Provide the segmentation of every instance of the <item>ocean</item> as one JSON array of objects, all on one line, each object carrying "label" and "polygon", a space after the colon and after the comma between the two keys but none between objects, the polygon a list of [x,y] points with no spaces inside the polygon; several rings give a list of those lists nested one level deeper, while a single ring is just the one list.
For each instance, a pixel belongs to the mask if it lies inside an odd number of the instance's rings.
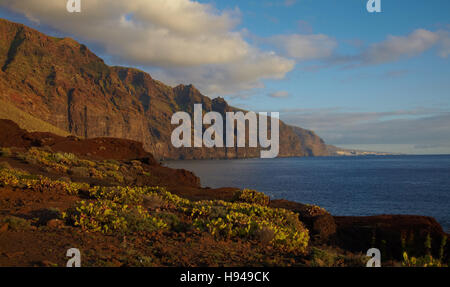
[{"label": "ocean", "polygon": [[281,198],[299,202],[320,205],[335,215],[362,216],[384,214],[403,214],[432,216],[441,224],[446,232],[450,232],[450,155],[403,155],[396,156],[323,157],[258,159],[221,160],[200,160],[166,161],[165,166],[190,170],[200,177],[202,186],[213,187],[234,187],[255,189],[265,193],[274,199]]}]

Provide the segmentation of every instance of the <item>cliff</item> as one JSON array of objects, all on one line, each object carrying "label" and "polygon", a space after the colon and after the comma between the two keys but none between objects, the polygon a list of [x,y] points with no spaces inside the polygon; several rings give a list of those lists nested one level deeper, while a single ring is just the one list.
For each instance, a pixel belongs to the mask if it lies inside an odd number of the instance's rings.
[{"label": "cliff", "polygon": [[[223,114],[227,111],[235,111],[239,109],[230,106],[221,98],[212,99],[203,95],[193,85],[180,85],[173,88],[154,79],[145,72],[132,68],[108,66],[85,46],[69,38],[56,38],[48,36],[26,26],[0,19],[0,100],[14,106],[21,111],[21,119],[39,119],[59,130],[81,137],[114,137],[134,140],[143,143],[145,149],[160,159],[240,158],[260,156],[259,148],[187,148],[175,149],[170,142],[170,134],[175,127],[170,124],[171,115],[179,110],[192,113],[193,103],[202,103],[205,112],[216,111]],[[280,148],[279,157],[327,155],[327,148],[323,141],[312,132],[280,123]],[[13,114],[2,113],[1,117],[17,120]],[[39,131],[47,131],[42,124]],[[30,127],[25,122],[23,128]],[[23,114],[31,115],[26,118]]]}]

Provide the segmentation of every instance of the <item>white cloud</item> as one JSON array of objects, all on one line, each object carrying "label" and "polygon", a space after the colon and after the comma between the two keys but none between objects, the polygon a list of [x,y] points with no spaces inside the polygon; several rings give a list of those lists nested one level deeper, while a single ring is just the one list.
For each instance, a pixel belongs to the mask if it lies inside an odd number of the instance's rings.
[{"label": "white cloud", "polygon": [[292,34],[288,35],[275,35],[264,41],[278,48],[282,52],[289,57],[291,57],[301,61],[304,60],[323,59],[332,55],[333,51],[337,46],[337,42],[332,38],[326,35],[320,34],[307,35],[297,34]]},{"label": "white cloud", "polygon": [[284,6],[288,7],[292,6],[296,4],[297,0],[285,0],[284,2]]},{"label": "white cloud", "polygon": [[288,92],[286,91],[278,91],[276,92],[271,93],[270,92],[269,97],[276,98],[286,98],[290,96]]},{"label": "white cloud", "polygon": [[442,30],[437,32],[440,38],[439,56],[440,56],[443,58],[448,58],[448,57],[450,54],[450,32],[448,31]]},{"label": "white cloud", "polygon": [[245,58],[240,62],[235,62],[219,65],[206,65],[195,67],[184,67],[168,69],[155,69],[152,73],[156,77],[167,83],[174,85],[178,83],[190,83],[192,82],[208,95],[223,95],[238,94],[246,90],[263,87],[261,79],[271,78],[272,79],[280,79],[284,77],[285,73],[294,67],[294,61],[287,60],[272,53],[256,52]]},{"label": "white cloud", "polygon": [[[118,62],[149,68],[172,81],[180,82],[171,76],[176,76],[196,85],[205,92],[218,94],[256,87],[262,85],[261,79],[280,79],[295,66],[295,62],[272,53],[264,52],[246,42],[244,38],[244,32],[234,31],[239,19],[239,11],[218,11],[209,5],[189,0],[137,0],[119,1],[97,0],[82,1],[82,13],[66,13],[66,1],[58,0],[2,0],[0,5],[23,14],[29,19],[51,27],[73,36],[80,40],[97,45]],[[203,80],[206,75],[208,79],[207,83]]]},{"label": "white cloud", "polygon": [[281,119],[290,124],[297,125],[313,130],[329,144],[343,145],[380,144],[390,145],[395,144],[428,145],[450,146],[450,113],[447,109],[429,108],[421,108],[406,110],[399,110],[383,112],[362,112],[339,108],[330,108],[328,109],[286,109],[281,112]]},{"label": "white cloud", "polygon": [[440,38],[438,34],[424,29],[418,29],[406,36],[394,36],[390,35],[385,41],[371,45],[362,55],[362,60],[367,63],[382,63],[395,61],[403,57],[411,57],[420,54],[429,49],[438,42]]},{"label": "white cloud", "polygon": [[389,63],[412,57],[417,56],[433,48],[438,47],[437,55],[443,58],[447,58],[450,53],[450,32],[447,30],[430,31],[425,29],[417,29],[407,35],[403,36],[396,36],[390,35],[383,41],[372,44],[366,47],[362,47],[360,51],[353,55],[341,55],[335,54],[327,60],[328,64],[323,67],[328,67],[332,65],[344,65],[348,68]]}]

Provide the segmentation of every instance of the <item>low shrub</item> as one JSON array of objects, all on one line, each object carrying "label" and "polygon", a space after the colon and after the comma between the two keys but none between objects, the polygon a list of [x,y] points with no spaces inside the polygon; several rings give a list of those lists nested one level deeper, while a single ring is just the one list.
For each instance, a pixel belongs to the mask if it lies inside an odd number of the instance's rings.
[{"label": "low shrub", "polygon": [[444,267],[448,266],[446,265],[439,259],[434,258],[430,255],[426,255],[421,257],[409,257],[406,251],[403,254],[403,259],[402,266],[409,267]]},{"label": "low shrub", "polygon": [[0,169],[12,169],[11,165],[7,162],[6,161],[2,161],[1,163],[0,161]]},{"label": "low shrub", "polygon": [[185,232],[191,229],[191,226],[182,222],[178,216],[176,214],[167,212],[159,212],[158,214],[157,212],[157,217],[161,219],[162,221],[167,223],[167,224],[170,229],[171,230],[175,232]]},{"label": "low shrub", "polygon": [[306,204],[305,207],[305,213],[307,213],[303,215],[305,215],[314,217],[315,216],[323,215],[325,214],[329,214],[329,212],[325,209],[321,207],[316,205]]},{"label": "low shrub", "polygon": [[12,154],[11,149],[6,147],[0,147],[0,157],[10,157]]},{"label": "low shrub", "polygon": [[22,153],[18,153],[16,157],[28,163],[37,164],[57,172],[63,173],[67,173],[82,177],[90,177],[100,179],[111,178],[117,182],[122,183],[124,182],[124,175],[119,171],[120,167],[120,163],[116,161],[103,161],[97,162],[84,159],[80,159],[75,155],[71,153],[55,153],[51,151],[33,147],[26,152]]},{"label": "low shrub", "polygon": [[78,167],[73,167],[69,169],[68,173],[75,176],[82,177],[90,177],[90,172],[89,168],[85,167],[77,166]]},{"label": "low shrub", "polygon": [[97,165],[97,163],[93,161],[89,160],[81,159],[77,161],[77,165],[83,167],[96,167]]},{"label": "low shrub", "polygon": [[[289,252],[305,252],[309,239],[309,232],[299,220],[297,214],[287,210],[267,207],[268,199],[265,195],[251,191],[245,191],[239,195],[238,199],[252,202],[227,202],[220,200],[193,202],[173,194],[161,187],[138,187],[120,186],[110,187],[90,186],[86,183],[78,183],[56,180],[52,180],[42,176],[35,176],[15,170],[0,169],[0,184],[40,192],[65,192],[69,194],[77,194],[82,190],[84,195],[89,197],[90,201],[81,201],[63,217],[86,231],[94,232],[111,233],[115,232],[124,233],[143,231],[153,231],[165,229],[178,230],[188,230],[193,228],[210,233],[218,239],[225,239],[238,238],[258,241],[264,244],[269,244],[281,250]],[[153,209],[159,212],[154,216],[148,212]],[[184,223],[179,219],[179,215],[185,217]]]},{"label": "low shrub", "polygon": [[104,179],[106,176],[102,171],[93,167],[92,167],[90,168],[89,169],[89,173],[90,177],[98,179]]},{"label": "low shrub", "polygon": [[159,196],[155,194],[150,194],[152,195],[145,195],[143,198],[143,206],[151,210],[155,210],[163,208],[167,208],[167,205],[165,200],[164,200]]},{"label": "low shrub", "polygon": [[124,176],[120,173],[118,171],[112,170],[108,170],[110,171],[106,171],[106,176],[112,179],[117,182],[122,183],[124,182]]},{"label": "low shrub", "polygon": [[262,205],[267,207],[270,201],[270,197],[261,192],[256,192],[258,191],[247,189],[243,189],[245,190],[240,190],[235,193],[233,198],[232,201],[235,202],[241,202],[252,203]]},{"label": "low shrub", "polygon": [[2,219],[0,219],[0,222],[3,224],[8,224],[9,229],[13,230],[14,231],[22,231],[30,229],[31,225],[30,222],[25,219],[17,217],[11,216],[9,216]]},{"label": "low shrub", "polygon": [[70,153],[54,153],[46,151],[41,151],[42,154],[43,152],[45,156],[54,161],[59,163],[70,164],[68,165],[75,163],[78,159],[74,154]]},{"label": "low shrub", "polygon": [[[207,231],[218,238],[239,238],[257,240],[265,243],[269,243],[278,248],[289,252],[294,251],[305,252],[309,241],[309,232],[299,220],[296,214],[287,210],[270,208],[256,204],[240,203],[232,203],[221,201],[204,201],[194,203],[191,215],[194,219],[194,226],[199,229]],[[266,242],[269,237],[265,235],[270,235],[270,241]]]},{"label": "low shrub", "polygon": [[66,173],[68,169],[67,165],[70,161],[71,156],[69,154],[53,153],[40,149],[33,147],[24,154],[18,155],[27,162],[31,164],[38,164],[43,165],[52,169],[58,172]]},{"label": "low shrub", "polygon": [[141,231],[146,231],[150,232],[160,230],[165,228],[168,226],[162,220],[152,216],[144,209],[139,205],[134,207],[127,205],[122,205],[110,200],[99,200],[92,202],[80,201],[74,209],[69,211],[65,216],[66,218],[76,226],[80,226],[84,231],[93,232],[101,232],[107,234],[115,232],[126,233]]},{"label": "low shrub", "polygon": [[320,249],[316,247],[312,247],[310,251],[310,261],[308,265],[311,267],[365,267],[368,259],[364,254],[344,254],[334,249]]},{"label": "low shrub", "polygon": [[142,204],[145,196],[153,195],[156,194],[157,187],[152,188],[146,187],[131,187],[127,186],[103,187],[96,186],[89,189],[90,195],[93,198],[101,200],[108,200],[112,201],[116,203],[125,204]]},{"label": "low shrub", "polygon": [[86,189],[90,186],[86,183],[81,183],[69,182],[57,180],[52,180],[48,178],[41,176],[31,175],[25,172],[18,171],[13,169],[0,169],[0,186],[7,186],[31,190],[37,192],[43,192],[58,191],[65,192],[70,195],[76,195],[80,189]]}]

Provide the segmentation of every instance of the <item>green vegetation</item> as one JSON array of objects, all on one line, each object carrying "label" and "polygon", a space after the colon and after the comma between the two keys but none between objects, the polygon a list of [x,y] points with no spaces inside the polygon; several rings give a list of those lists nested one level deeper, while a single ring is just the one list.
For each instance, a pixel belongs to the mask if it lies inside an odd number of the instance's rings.
[{"label": "green vegetation", "polygon": [[10,157],[12,153],[11,154],[11,149],[9,148],[4,147],[0,147],[0,157]]},{"label": "green vegetation", "polygon": [[44,166],[56,172],[69,174],[82,177],[101,179],[108,179],[118,183],[124,183],[124,175],[119,171],[120,167],[120,163],[113,161],[93,161],[79,158],[75,155],[70,153],[65,153],[53,152],[43,149],[33,147],[26,152],[20,152],[16,154],[17,158],[29,163]]},{"label": "green vegetation", "polygon": [[65,192],[70,195],[78,194],[79,189],[87,188],[90,186],[85,183],[81,183],[69,182],[57,180],[52,180],[48,178],[42,176],[30,175],[29,173],[23,172],[17,170],[2,168],[0,170],[0,186],[6,186],[34,191],[37,192],[46,192],[50,191],[57,192]]},{"label": "green vegetation", "polygon": [[316,205],[306,204],[306,214],[310,216],[316,216],[325,214],[329,214],[327,210],[321,207]]},{"label": "green vegetation", "polygon": [[445,248],[447,244],[447,236],[443,236],[442,238],[440,247],[439,252],[439,259],[442,261],[444,258]]},{"label": "green vegetation", "polygon": [[8,216],[0,220],[0,225],[7,224],[8,224],[8,228],[14,231],[21,231],[30,229],[31,225],[30,226],[30,222],[25,219],[17,217],[12,216]]},{"label": "green vegetation", "polygon": [[440,259],[433,258],[431,255],[427,255],[420,257],[409,257],[406,251],[403,254],[403,259],[402,266],[409,267],[446,267],[446,265],[442,263]]},{"label": "green vegetation", "polygon": [[151,215],[140,205],[134,206],[122,205],[110,200],[97,200],[99,201],[90,202],[82,201],[78,203],[74,210],[70,211],[65,217],[72,221],[75,226],[80,226],[83,230],[93,232],[101,232],[106,234],[110,234],[113,232],[125,233],[142,231],[151,232],[163,229],[168,225],[161,220]]},{"label": "green vegetation", "polygon": [[236,192],[234,196],[233,201],[238,202],[242,202],[258,204],[263,206],[267,206],[269,204],[270,200],[269,196],[268,196],[261,192],[257,192],[256,190],[244,189],[245,190],[240,190]]},{"label": "green vegetation", "polygon": [[[252,248],[251,262],[261,262],[265,265],[293,265],[304,264],[308,266],[364,266],[367,261],[365,256],[344,251],[327,245],[309,246],[310,235],[308,230],[300,220],[298,214],[285,209],[269,207],[270,198],[263,193],[247,189],[236,191],[230,201],[218,200],[205,200],[195,201],[182,198],[159,186],[127,186],[123,184],[124,178],[134,175],[146,175],[146,166],[139,161],[121,162],[110,160],[90,160],[82,159],[70,153],[56,153],[47,148],[32,148],[25,152],[18,149],[1,148],[0,155],[21,160],[52,171],[51,178],[13,169],[8,162],[0,162],[0,187],[8,187],[15,192],[42,192],[44,198],[56,197],[66,199],[63,195],[71,195],[69,204],[60,209],[39,207],[39,213],[29,220],[17,217],[7,216],[0,220],[0,227],[7,230],[18,231],[35,230],[31,223],[41,229],[55,232],[59,228],[71,226],[70,231],[89,236],[110,236],[127,242],[126,238],[134,238],[131,247],[141,251],[141,242],[158,242],[159,247],[149,247],[150,253],[135,254],[131,259],[124,255],[126,262],[141,266],[164,264],[159,258],[166,240],[172,242],[171,248],[165,256],[167,262],[182,262],[177,252],[177,248],[192,248],[193,244],[213,246],[227,246],[222,250],[218,249],[216,254],[211,252],[211,258],[223,258],[223,254],[230,248]],[[420,255],[410,252],[410,238],[404,235],[401,242],[404,251],[402,266],[445,266],[444,259],[447,239],[443,238],[438,254],[431,255],[433,241],[430,235],[425,238],[423,243],[425,252]],[[328,212],[317,205],[303,205],[299,212],[303,216],[317,216]],[[94,181],[82,182],[87,178],[103,179]],[[380,249],[385,249],[386,242],[382,239]],[[188,238],[202,239],[193,243]],[[50,219],[58,220],[48,225]],[[107,264],[108,260],[101,259]],[[225,258],[223,264],[228,262]]]},{"label": "green vegetation", "polygon": [[102,200],[109,200],[116,203],[123,204],[136,204],[143,205],[144,197],[154,195],[158,193],[168,193],[164,189],[157,187],[124,187],[120,186],[112,187],[102,187],[96,186],[89,189],[89,194],[93,199]]},{"label": "green vegetation", "polygon": [[233,203],[215,200],[216,201],[203,201],[195,203],[194,202],[191,215],[194,219],[194,226],[201,230],[207,231],[218,238],[241,238],[266,242],[287,252],[296,251],[305,252],[309,239],[309,235],[308,231],[298,219],[298,215],[288,210],[265,207],[258,204],[240,203]]},{"label": "green vegetation", "polygon": [[311,267],[345,267],[343,266],[358,267],[365,266],[367,261],[367,257],[363,255],[359,254],[360,255],[348,254],[349,255],[339,253],[334,250],[321,249],[314,247],[311,250],[310,254],[311,264],[310,262]]},{"label": "green vegetation", "polygon": [[[227,202],[219,200],[194,202],[177,196],[160,187],[128,187],[116,186],[112,187],[96,186],[90,186],[85,183],[77,183],[51,179],[41,176],[34,176],[27,173],[8,169],[0,169],[0,185],[26,189],[39,192],[50,192],[61,191],[75,196],[82,190],[87,192],[89,199],[78,202],[75,207],[69,210],[63,216],[68,222],[89,232],[101,232],[107,234],[115,233],[148,232],[163,230],[177,231],[187,229],[191,229],[212,234],[217,240],[226,239],[243,239],[256,241],[267,244],[284,251],[301,253],[305,252],[308,245],[309,237],[308,231],[299,220],[297,214],[284,209],[270,208],[259,204],[262,200],[255,200],[259,203]],[[51,161],[47,155],[41,159],[58,163],[77,160],[73,157],[65,154],[56,156],[52,155]],[[262,198],[256,193],[251,193],[253,198]],[[151,211],[156,207],[160,212]],[[249,194],[247,191],[240,194]]]},{"label": "green vegetation", "polygon": [[[403,252],[403,259],[402,266],[411,267],[448,267],[444,262],[444,255],[445,249],[447,242],[447,237],[443,235],[441,242],[439,250],[439,258],[434,258],[431,254],[432,246],[431,242],[432,242],[430,234],[428,234],[425,239],[424,246],[427,254],[424,256],[416,257],[408,255],[408,251]],[[406,248],[406,244],[404,239],[402,237],[402,246],[403,250],[407,249]]]}]

